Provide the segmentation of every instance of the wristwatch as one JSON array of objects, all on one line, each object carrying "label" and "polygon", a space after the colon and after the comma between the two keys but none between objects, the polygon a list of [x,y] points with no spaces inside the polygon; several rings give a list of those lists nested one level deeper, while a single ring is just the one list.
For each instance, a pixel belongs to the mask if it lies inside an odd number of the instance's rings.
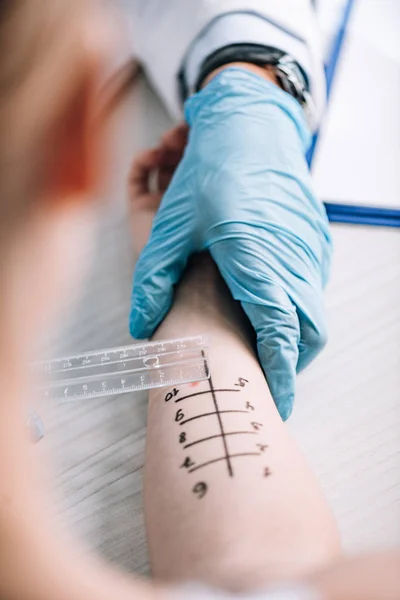
[{"label": "wristwatch", "polygon": [[261,66],[270,66],[274,67],[276,77],[282,89],[294,97],[304,109],[309,126],[313,128],[315,120],[315,107],[310,93],[308,77],[300,65],[288,54],[274,47],[248,43],[238,43],[225,46],[218,49],[203,60],[196,82],[191,90],[187,84],[184,69],[181,70],[178,76],[181,99],[183,103],[188,96],[200,90],[204,81],[212,72],[220,67],[233,62],[246,62]]}]

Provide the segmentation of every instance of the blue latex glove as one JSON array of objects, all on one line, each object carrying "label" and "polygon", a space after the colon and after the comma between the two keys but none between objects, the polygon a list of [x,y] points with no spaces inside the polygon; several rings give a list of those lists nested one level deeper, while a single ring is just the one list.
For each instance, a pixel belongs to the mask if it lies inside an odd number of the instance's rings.
[{"label": "blue latex glove", "polygon": [[327,279],[331,252],[331,240],[325,210],[314,194],[305,156],[311,138],[302,108],[296,100],[275,85],[244,69],[228,68],[220,73],[201,91],[190,98],[185,104],[185,117],[190,127],[189,140],[183,157],[164,196],[154,221],[150,240],[140,256],[135,270],[130,328],[134,338],[149,337],[168,311],[173,299],[174,287],[180,278],[191,253],[208,249],[235,298],[240,301],[257,334],[258,355],[275,402],[283,419],[290,415],[294,399],[296,372],[309,364],[327,342],[322,291]]}]

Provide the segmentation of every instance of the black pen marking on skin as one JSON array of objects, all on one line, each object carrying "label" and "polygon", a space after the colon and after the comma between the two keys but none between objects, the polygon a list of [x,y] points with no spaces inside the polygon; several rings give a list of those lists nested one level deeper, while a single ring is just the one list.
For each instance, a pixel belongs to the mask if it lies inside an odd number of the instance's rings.
[{"label": "black pen marking on skin", "polygon": [[185,420],[181,420],[179,424],[182,425],[190,421],[192,421],[200,418],[209,416],[214,415],[219,415],[223,413],[248,413],[248,411],[244,410],[227,410],[219,411],[220,410],[216,411],[205,413],[191,417]]},{"label": "black pen marking on skin", "polygon": [[[219,409],[215,391],[212,380],[211,373],[208,380],[211,393],[219,425],[221,433],[221,436],[224,448],[227,467],[229,476],[233,478],[233,471],[231,462],[226,438],[223,424],[220,410]],[[203,350],[202,352],[204,360],[206,367],[206,361],[205,356]],[[222,411],[225,413],[226,411]]]},{"label": "black pen marking on skin", "polygon": [[[226,456],[216,458],[196,466],[188,470],[188,474],[214,463],[221,461],[226,460]],[[243,456],[257,456],[261,455],[257,452],[250,452],[246,453],[229,454],[229,458],[230,459]]]},{"label": "black pen marking on skin", "polygon": [[[184,396],[175,400],[175,403],[178,403],[186,399],[201,395],[210,394],[212,394],[212,390],[210,389],[211,390],[207,390],[199,392],[195,392],[195,393]],[[227,389],[215,389],[214,392],[239,392],[242,390],[235,389],[231,389],[225,388]]]},{"label": "black pen marking on skin", "polygon": [[[211,439],[220,438],[222,437],[222,434],[217,434],[215,435],[209,436],[195,441],[185,445],[185,446],[182,447],[185,449],[200,443],[211,440]],[[257,435],[257,431],[237,431],[233,432],[225,432],[225,436],[237,435],[242,434],[246,434]]]},{"label": "black pen marking on skin", "polygon": [[[244,456],[259,456],[261,452],[251,452],[231,454],[230,455],[226,438],[230,435],[255,435],[257,431],[247,431],[225,432],[222,418],[222,414],[231,413],[249,413],[249,410],[220,410],[217,399],[217,393],[221,392],[240,392],[240,389],[228,388],[215,389],[213,383],[204,351],[201,351],[204,362],[204,368],[208,378],[209,390],[204,390],[200,392],[195,392],[176,399],[175,403],[194,397],[202,395],[211,394],[213,401],[215,411],[205,413],[184,419],[184,413],[180,408],[175,417],[175,421],[182,425],[194,420],[208,416],[216,415],[218,420],[220,434],[205,437],[184,445],[183,449],[217,438],[221,438],[223,443],[224,451],[224,456],[204,462],[199,465],[192,466],[192,460],[187,456],[181,467],[187,468],[190,473],[214,463],[222,461],[226,461],[228,473],[230,477],[234,476],[232,465],[232,458]],[[243,378],[239,378],[235,386],[242,388],[249,381]],[[182,433],[179,438],[180,443],[186,442],[186,433]],[[255,423],[250,424],[257,430],[261,424]],[[254,410],[253,406],[247,403],[247,408]],[[194,493],[197,490],[193,489]]]}]

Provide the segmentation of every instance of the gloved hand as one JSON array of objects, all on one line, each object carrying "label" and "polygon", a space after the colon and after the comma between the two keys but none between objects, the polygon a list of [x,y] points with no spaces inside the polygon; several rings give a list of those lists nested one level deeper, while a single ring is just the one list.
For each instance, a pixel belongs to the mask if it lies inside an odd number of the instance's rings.
[{"label": "gloved hand", "polygon": [[172,303],[175,285],[179,280],[191,253],[208,249],[235,299],[240,301],[257,334],[258,355],[277,407],[284,420],[290,415],[294,399],[296,372],[310,363],[326,343],[326,334],[322,291],[327,279],[331,252],[331,240],[325,210],[313,193],[305,155],[311,138],[301,104],[277,86],[244,69],[228,68],[220,73],[203,89],[185,103],[185,116],[190,128],[188,142],[182,159],[163,198],[153,224],[151,236],[136,265],[130,322],[131,333],[136,338],[149,337],[168,311]]}]

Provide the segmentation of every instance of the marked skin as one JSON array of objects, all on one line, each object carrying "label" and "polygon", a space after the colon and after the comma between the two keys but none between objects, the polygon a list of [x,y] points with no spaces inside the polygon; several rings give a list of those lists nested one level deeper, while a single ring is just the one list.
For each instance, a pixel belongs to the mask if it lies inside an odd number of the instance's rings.
[{"label": "marked skin", "polygon": [[[235,303],[208,253],[194,256],[176,292],[173,307],[152,339],[165,339],[202,334],[210,337],[209,355],[204,357],[210,380],[150,391],[144,482],[145,516],[152,573],[157,579],[171,583],[198,581],[233,591],[259,589],[274,582],[300,577],[327,565],[340,555],[339,535],[331,513],[317,482],[277,411],[256,355],[254,334],[239,305]],[[171,159],[171,174],[184,129],[164,135],[162,149],[146,151],[136,162],[132,170],[130,190],[131,226],[135,251],[139,254],[149,234],[152,218],[168,181],[168,175],[158,182],[161,190],[149,191],[149,182],[167,154]]]}]

